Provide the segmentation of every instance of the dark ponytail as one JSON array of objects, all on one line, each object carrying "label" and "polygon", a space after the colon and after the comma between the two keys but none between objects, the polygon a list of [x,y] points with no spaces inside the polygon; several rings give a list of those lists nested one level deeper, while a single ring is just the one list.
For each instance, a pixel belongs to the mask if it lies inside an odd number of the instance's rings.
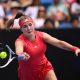
[{"label": "dark ponytail", "polygon": [[18,12],[15,17],[14,19],[17,19],[21,17],[21,16],[25,16],[25,15],[22,11],[18,11]]},{"label": "dark ponytail", "polygon": [[14,21],[14,20],[20,18],[21,16],[25,16],[25,14],[21,11],[19,11],[14,18],[7,21],[6,24],[6,29],[9,30],[12,25],[13,27]]},{"label": "dark ponytail", "polygon": [[13,24],[14,22],[14,19],[11,19],[7,21],[6,24],[6,28],[8,31]]}]

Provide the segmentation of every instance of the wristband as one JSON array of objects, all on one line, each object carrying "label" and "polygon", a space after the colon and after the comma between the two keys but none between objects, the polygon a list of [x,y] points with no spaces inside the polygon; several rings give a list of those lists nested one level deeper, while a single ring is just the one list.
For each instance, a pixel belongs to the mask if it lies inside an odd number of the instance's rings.
[{"label": "wristband", "polygon": [[75,51],[79,48],[74,46],[71,48],[72,53],[73,52],[77,52]]},{"label": "wristband", "polygon": [[23,54],[18,54],[18,59],[24,59],[25,57],[25,55]]}]

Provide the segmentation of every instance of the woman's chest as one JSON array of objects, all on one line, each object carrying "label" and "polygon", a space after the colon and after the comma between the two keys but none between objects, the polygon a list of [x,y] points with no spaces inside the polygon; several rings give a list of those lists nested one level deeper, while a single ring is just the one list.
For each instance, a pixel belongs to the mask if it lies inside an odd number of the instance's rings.
[{"label": "woman's chest", "polygon": [[38,56],[42,55],[45,51],[46,50],[46,46],[44,42],[43,41],[38,39],[39,40],[37,40],[33,42],[30,41],[26,43],[28,44],[25,45],[24,52],[25,50],[28,54],[29,53],[30,56]]}]

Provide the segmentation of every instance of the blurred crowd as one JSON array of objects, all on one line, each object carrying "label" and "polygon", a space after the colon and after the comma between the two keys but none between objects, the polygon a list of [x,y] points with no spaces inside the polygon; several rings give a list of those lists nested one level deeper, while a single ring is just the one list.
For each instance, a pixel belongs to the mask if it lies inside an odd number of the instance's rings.
[{"label": "blurred crowd", "polygon": [[[55,29],[70,28],[80,28],[80,0],[0,0],[0,29],[5,29],[6,27],[6,22],[10,19],[14,18],[17,12],[20,11],[22,11],[26,14],[24,15],[28,15],[32,17],[35,23],[35,28],[38,29],[45,29],[43,28],[50,29]],[[12,28],[17,29],[19,29],[20,28],[18,23],[18,19],[17,18],[14,22],[14,24]]]}]

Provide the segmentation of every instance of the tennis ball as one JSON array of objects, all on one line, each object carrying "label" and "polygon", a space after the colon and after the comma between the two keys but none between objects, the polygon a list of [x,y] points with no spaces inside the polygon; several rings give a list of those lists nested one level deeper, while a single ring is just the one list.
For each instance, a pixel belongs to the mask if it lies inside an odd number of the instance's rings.
[{"label": "tennis ball", "polygon": [[3,50],[0,54],[0,57],[1,59],[5,59],[7,57],[7,53],[4,51]]}]

